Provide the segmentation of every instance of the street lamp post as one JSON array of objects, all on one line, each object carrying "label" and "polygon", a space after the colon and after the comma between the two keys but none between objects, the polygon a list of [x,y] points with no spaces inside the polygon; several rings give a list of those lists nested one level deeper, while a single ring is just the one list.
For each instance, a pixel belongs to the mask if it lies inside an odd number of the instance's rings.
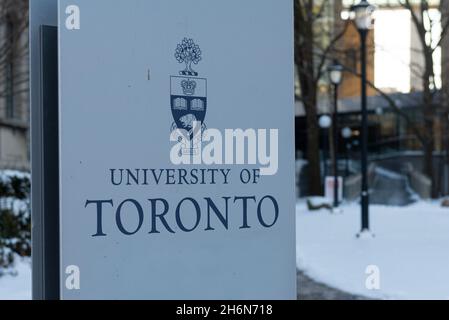
[{"label": "street lamp post", "polygon": [[345,145],[346,151],[345,149],[346,155],[346,159],[345,174],[346,178],[349,174],[349,150],[351,147],[349,140],[352,136],[353,133],[351,128],[347,127],[346,127],[344,128],[343,128],[341,133],[345,143]]},{"label": "street lamp post", "polygon": [[373,15],[375,8],[366,0],[362,0],[357,4],[352,6],[351,10],[354,14],[353,18],[359,32],[361,40],[361,103],[362,123],[361,138],[362,150],[361,159],[362,179],[361,202],[361,234],[369,231],[369,200],[368,177],[368,125],[367,102],[367,56],[366,43],[368,34],[373,24]]},{"label": "street lamp post", "polygon": [[339,192],[338,169],[338,88],[342,81],[343,77],[343,68],[337,61],[333,61],[335,62],[328,68],[329,78],[333,86],[334,92],[334,97],[333,102],[334,106],[333,115],[332,125],[333,129],[333,143],[334,161],[333,165],[334,177],[334,208],[338,208],[339,204]]},{"label": "street lamp post", "polygon": [[[327,115],[322,115],[319,119],[319,124],[320,128],[325,130],[328,134],[327,130],[331,127],[332,123],[332,118]],[[323,185],[325,188],[325,182],[327,174],[327,168],[326,153],[325,151],[327,143],[326,134],[324,134],[323,137],[323,153],[322,151],[323,157],[323,174],[324,178],[323,181],[324,181]]]}]

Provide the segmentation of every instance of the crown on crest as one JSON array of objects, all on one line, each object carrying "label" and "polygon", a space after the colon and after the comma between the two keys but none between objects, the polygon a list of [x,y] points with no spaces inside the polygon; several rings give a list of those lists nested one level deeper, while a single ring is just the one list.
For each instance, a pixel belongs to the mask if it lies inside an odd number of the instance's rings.
[{"label": "crown on crest", "polygon": [[196,82],[192,80],[188,79],[189,80],[184,80],[181,82],[181,86],[184,94],[187,95],[193,95],[195,94],[195,90],[197,86]]}]

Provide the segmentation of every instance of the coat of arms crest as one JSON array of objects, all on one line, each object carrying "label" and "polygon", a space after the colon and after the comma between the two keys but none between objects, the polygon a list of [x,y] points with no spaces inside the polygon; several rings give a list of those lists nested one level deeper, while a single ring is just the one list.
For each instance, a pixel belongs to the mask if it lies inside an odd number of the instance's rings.
[{"label": "coat of arms crest", "polygon": [[[171,89],[171,109],[174,121],[170,130],[184,129],[188,134],[183,139],[185,148],[181,149],[183,154],[195,155],[198,151],[198,145],[202,141],[196,141],[194,137],[202,137],[202,133],[206,128],[204,123],[207,107],[207,79],[199,77],[199,73],[192,68],[192,65],[197,65],[202,59],[202,53],[200,48],[192,39],[184,38],[181,43],[177,46],[175,53],[175,57],[178,62],[185,64],[185,68],[179,72],[179,75],[170,77]],[[201,129],[201,133],[197,132]]]}]

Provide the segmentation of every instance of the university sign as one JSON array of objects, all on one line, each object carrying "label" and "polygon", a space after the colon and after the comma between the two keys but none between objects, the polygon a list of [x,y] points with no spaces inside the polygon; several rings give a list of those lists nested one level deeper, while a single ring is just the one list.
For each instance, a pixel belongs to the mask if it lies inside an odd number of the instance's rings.
[{"label": "university sign", "polygon": [[[174,234],[178,232],[209,231],[215,231],[217,227],[223,230],[229,230],[230,226],[240,230],[252,228],[248,220],[252,220],[257,226],[272,228],[279,219],[279,204],[274,196],[266,195],[259,199],[255,196],[230,195],[232,196],[193,198],[188,196],[181,198],[170,206],[170,202],[164,198],[145,198],[143,202],[132,198],[121,200],[119,204],[114,199],[86,200],[85,207],[93,206],[96,217],[95,227],[91,230],[96,230],[92,237],[106,237],[107,234],[103,227],[105,219],[112,219],[115,223],[119,234],[131,236],[139,232],[143,226],[147,226],[143,232],[150,235],[166,232]],[[231,169],[224,170],[212,169],[198,171],[194,169],[189,173],[184,169],[162,169],[158,170],[138,169],[133,171],[126,169],[128,186],[134,182],[138,183],[139,172],[145,175],[143,185],[148,187],[147,178],[148,171],[153,176],[157,186],[160,180],[163,185],[179,185],[190,186],[198,184],[207,185],[225,185],[234,184],[227,180]],[[239,181],[245,184],[257,184],[260,178],[258,171],[252,171],[244,170],[246,177]],[[130,227],[126,227],[125,220],[136,222]],[[122,175],[124,170],[120,168],[120,181],[124,181]],[[111,173],[113,176],[115,170],[111,168]],[[148,222],[144,223],[147,217]]]},{"label": "university sign", "polygon": [[[58,93],[58,138],[57,153],[59,188],[58,217],[59,221],[58,272],[59,297],[63,299],[292,299],[296,297],[294,175],[292,3],[288,1],[260,0],[237,1],[171,0],[47,0],[31,2],[31,37],[37,37],[36,29],[41,28],[40,37],[46,37],[41,26],[43,10],[54,10],[56,19],[47,24],[57,26],[58,68],[56,89]],[[32,42],[31,52],[43,62],[40,69],[32,66],[32,74],[46,73],[44,42]],[[44,206],[36,192],[33,198],[33,218],[40,219]],[[45,162],[45,158],[33,155],[33,169]],[[45,111],[36,92],[32,93],[32,103]],[[35,285],[40,288],[45,279],[38,274]],[[32,176],[42,180],[46,191],[45,174],[36,174]],[[45,154],[37,140],[36,152]],[[44,89],[40,96],[52,95]]]}]

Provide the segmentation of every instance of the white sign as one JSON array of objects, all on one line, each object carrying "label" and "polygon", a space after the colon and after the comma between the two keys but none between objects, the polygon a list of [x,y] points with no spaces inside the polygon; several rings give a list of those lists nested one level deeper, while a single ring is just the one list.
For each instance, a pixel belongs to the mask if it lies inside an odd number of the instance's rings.
[{"label": "white sign", "polygon": [[233,0],[221,1],[187,0],[59,0],[60,128],[61,293],[63,299],[292,299],[296,297],[294,146],[293,39],[292,2],[276,0]]},{"label": "white sign", "polygon": [[[326,198],[333,203],[335,196],[335,177],[329,177],[331,176],[325,178],[325,198]],[[338,177],[337,181],[338,183],[338,191],[337,189],[338,195],[338,200],[339,202],[343,201],[343,186],[344,188],[343,181],[343,177]]]}]

